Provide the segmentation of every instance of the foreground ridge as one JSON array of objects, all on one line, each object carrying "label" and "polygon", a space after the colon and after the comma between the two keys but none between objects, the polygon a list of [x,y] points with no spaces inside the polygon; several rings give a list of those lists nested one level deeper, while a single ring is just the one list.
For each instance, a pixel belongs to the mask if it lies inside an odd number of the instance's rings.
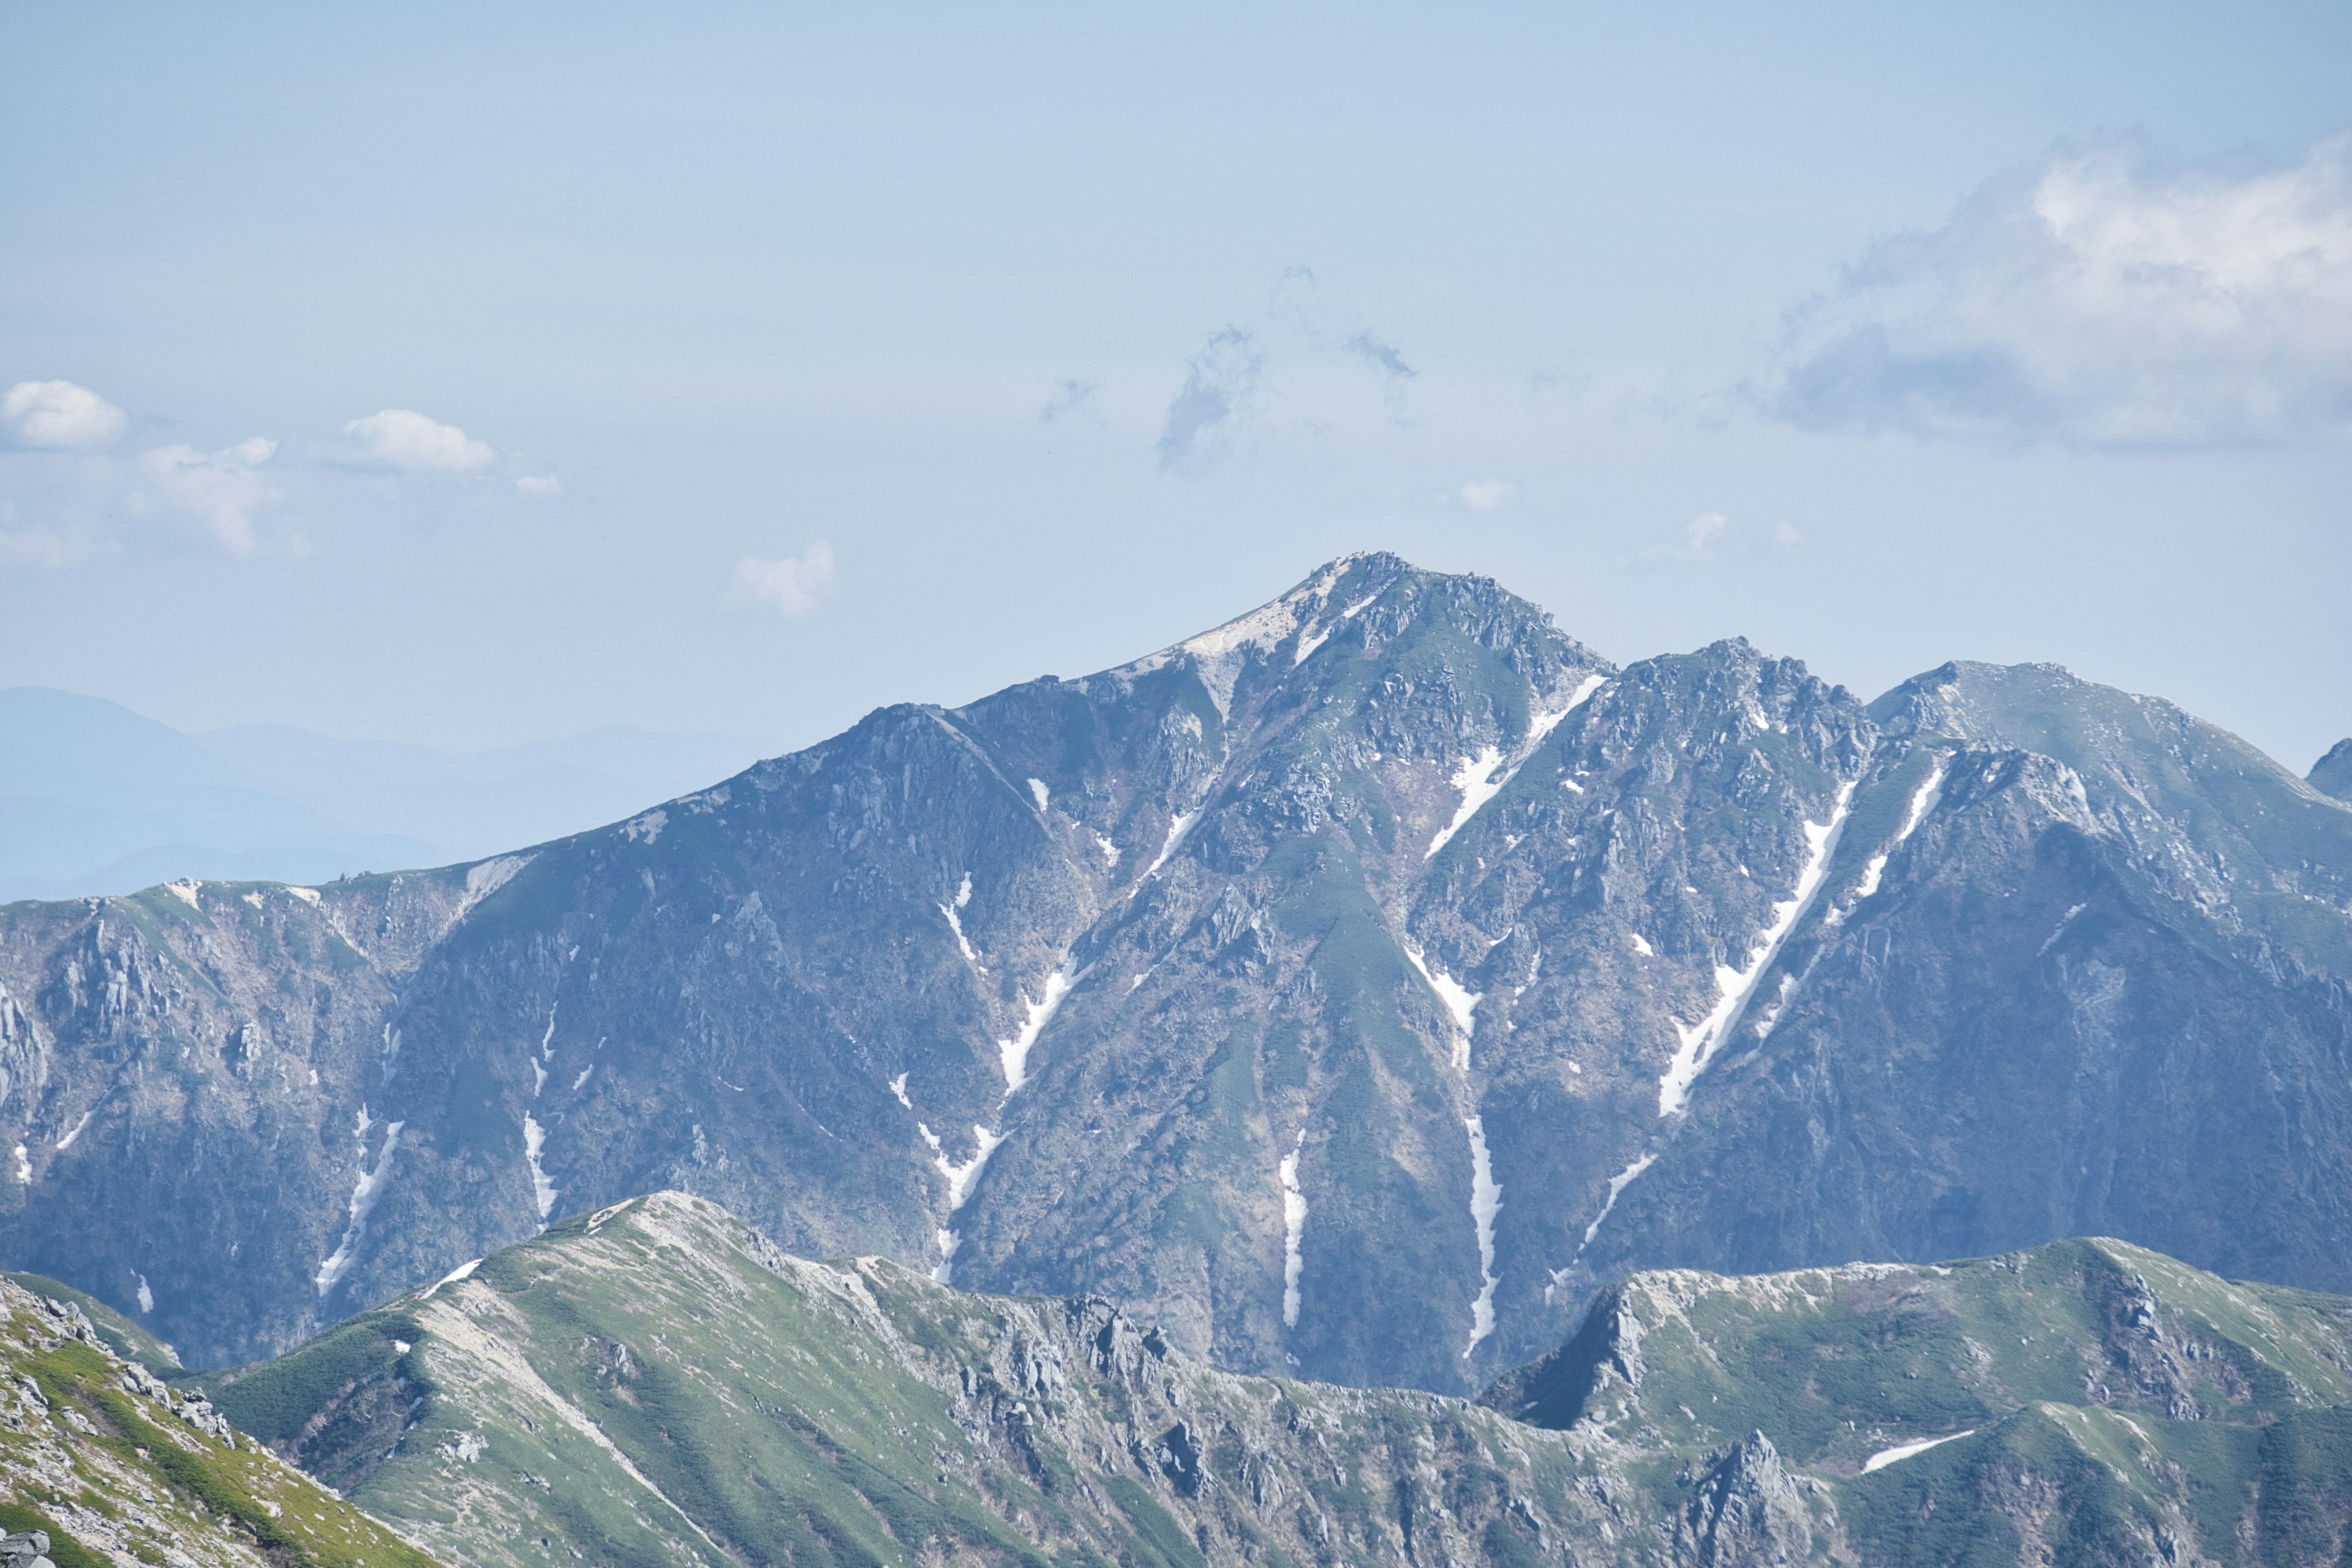
[{"label": "foreground ridge", "polygon": [[272,1445],[453,1559],[492,1565],[572,1559],[695,1564],[1043,1561],[1097,1563],[1884,1563],[1971,1561],[2335,1563],[2352,1535],[2352,1300],[2227,1282],[2120,1242],[2091,1239],[1944,1266],[1862,1265],[1738,1279],[1683,1269],[1638,1273],[1604,1292],[1570,1343],[1499,1383],[1480,1401],[1234,1374],[1193,1360],[1104,1300],[971,1295],[878,1258],[817,1263],[790,1256],[708,1201],[664,1192],[573,1217],[449,1280],[368,1313],[282,1359],[205,1382],[226,1411],[266,1426]]}]

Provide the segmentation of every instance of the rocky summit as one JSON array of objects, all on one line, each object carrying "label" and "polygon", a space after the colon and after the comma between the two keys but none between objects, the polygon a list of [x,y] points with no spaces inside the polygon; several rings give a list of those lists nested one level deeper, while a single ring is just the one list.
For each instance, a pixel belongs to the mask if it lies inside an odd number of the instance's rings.
[{"label": "rocky summit", "polygon": [[1159,1328],[1103,1300],[972,1295],[879,1258],[822,1264],[791,1257],[706,1200],[667,1192],[580,1215],[336,1329],[284,1358],[199,1383],[231,1417],[446,1561],[508,1568],[552,1561],[657,1564],[1013,1563],[1195,1568],[1213,1563],[1581,1564],[2336,1563],[2352,1537],[2352,1300],[2227,1282],[2117,1241],[2081,1241],[1947,1266],[1862,1265],[1737,1279],[1689,1270],[1640,1272],[1605,1290],[1566,1347],[1496,1384],[1481,1401],[1230,1373],[1184,1355]]},{"label": "rocky summit", "polygon": [[[2352,1289],[2352,805],[2179,710],[2043,668],[1948,664],[1868,703],[1738,639],[1619,668],[1494,583],[1360,554],[1224,626],[1111,671],[1016,686],[959,709],[889,707],[835,738],[601,829],[464,866],[308,887],[182,881],[131,897],[0,909],[0,1257],[90,1291],[207,1365],[253,1361],[550,1226],[661,1187],[719,1201],[794,1254],[887,1258],[900,1271],[992,1291],[1100,1298],[1160,1326],[1171,1352],[1234,1371],[1466,1394],[1561,1343],[1612,1282],[1658,1267],[1740,1272],[2007,1253],[2074,1235],[2106,1234],[2231,1276]],[[1723,1462],[1724,1500],[1778,1495],[1760,1447]]]}]

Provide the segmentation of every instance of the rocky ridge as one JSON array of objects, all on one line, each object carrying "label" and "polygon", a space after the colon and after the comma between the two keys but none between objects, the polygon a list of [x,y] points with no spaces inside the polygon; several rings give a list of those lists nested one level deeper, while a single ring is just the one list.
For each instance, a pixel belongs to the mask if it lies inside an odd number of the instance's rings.
[{"label": "rocky ridge", "polygon": [[2116,1241],[2082,1241],[1945,1266],[1861,1266],[1739,1279],[1684,1270],[1637,1274],[1605,1291],[1570,1345],[1495,1385],[1481,1401],[1230,1373],[1182,1354],[1160,1330],[1102,1300],[974,1296],[877,1258],[819,1264],[787,1255],[709,1203],[674,1192],[612,1205],[357,1319],[283,1359],[204,1382],[225,1409],[446,1557],[492,1567],[556,1558],[675,1563],[1011,1562],[1202,1563],[1880,1563],[1979,1561],[2334,1563],[2352,1537],[2352,1300],[2227,1282]]}]

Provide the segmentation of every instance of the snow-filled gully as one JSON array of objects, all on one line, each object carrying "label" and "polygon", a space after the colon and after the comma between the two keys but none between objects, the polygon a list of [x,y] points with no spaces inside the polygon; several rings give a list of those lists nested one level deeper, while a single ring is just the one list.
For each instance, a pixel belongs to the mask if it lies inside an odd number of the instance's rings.
[{"label": "snow-filled gully", "polygon": [[1504,770],[1504,755],[1498,748],[1487,747],[1460,763],[1450,782],[1462,797],[1453,819],[1433,837],[1423,858],[1433,858],[1445,844],[1474,818],[1479,810],[1506,786],[1556,726],[1605,684],[1606,678],[1597,673],[1587,678],[1559,710],[1536,714],[1511,765]]},{"label": "snow-filled gully", "polygon": [[1673,1020],[1681,1042],[1660,1081],[1659,1113],[1663,1119],[1685,1112],[1693,1083],[1706,1071],[1749,1000],[1758,983],[1826,879],[1829,866],[1849,813],[1854,784],[1851,780],[1841,787],[1827,824],[1802,824],[1811,849],[1791,898],[1774,906],[1774,920],[1751,948],[1746,968],[1737,971],[1718,963],[1716,975],[1719,996],[1713,1009],[1694,1026]]},{"label": "snow-filled gully", "polygon": [[[1713,1008],[1695,1026],[1672,1019],[1680,1041],[1659,1087],[1659,1118],[1666,1121],[1685,1112],[1693,1087],[1708,1068],[1751,1001],[1759,983],[1822,888],[1851,809],[1856,780],[1842,784],[1826,823],[1803,822],[1809,852],[1790,898],[1773,905],[1773,920],[1752,945],[1743,970],[1718,964],[1716,975],[1718,995]],[[1551,1270],[1544,1297],[1549,1304],[1596,1238],[1627,1187],[1654,1163],[1659,1152],[1654,1148],[1633,1161],[1610,1181],[1602,1205],[1586,1230],[1568,1267]],[[1916,798],[1901,837],[1907,837],[1932,806],[1941,778],[1940,769]],[[1650,945],[1637,937],[1636,945],[1646,953]]]},{"label": "snow-filled gully", "polygon": [[359,1245],[363,1238],[367,1219],[380,1194],[404,1122],[397,1120],[387,1123],[383,1149],[373,1168],[367,1161],[367,1138],[373,1122],[363,1104],[358,1112],[354,1136],[358,1146],[360,1173],[348,1203],[348,1223],[337,1248],[321,1264],[312,1280],[321,1300],[331,1293],[354,1261]]},{"label": "snow-filled gully", "polygon": [[1308,1208],[1299,1184],[1299,1164],[1306,1131],[1302,1126],[1291,1152],[1278,1161],[1277,1176],[1282,1194],[1285,1226],[1285,1277],[1282,1314],[1286,1327],[1296,1328],[1299,1316],[1303,1269],[1301,1245]]},{"label": "snow-filled gully", "polygon": [[1473,1304],[1473,1328],[1461,1357],[1468,1360],[1483,1339],[1491,1334],[1495,1326],[1494,1297],[1500,1279],[1496,1273],[1495,1221],[1500,1206],[1500,1185],[1496,1182],[1481,1117],[1475,1115],[1464,1118],[1473,1164],[1472,1211],[1479,1251],[1482,1287]]}]

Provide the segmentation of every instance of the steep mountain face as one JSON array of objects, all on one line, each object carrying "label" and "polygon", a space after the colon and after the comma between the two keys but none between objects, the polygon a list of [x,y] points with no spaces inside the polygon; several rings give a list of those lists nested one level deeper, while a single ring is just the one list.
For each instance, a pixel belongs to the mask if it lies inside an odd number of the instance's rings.
[{"label": "steep mountain face", "polygon": [[2344,1237],[2352,1191],[2352,994],[2345,984],[2352,868],[2347,811],[2238,741],[2164,704],[2089,685],[2053,668],[1953,665],[1905,684],[1872,707],[1883,741],[1823,890],[1763,980],[1773,1003],[1743,1022],[1721,1068],[1587,1255],[1591,1278],[1662,1261],[1747,1270],[1806,1258],[1920,1258],[2001,1250],[2070,1233],[2116,1233],[2231,1273],[2339,1289],[2352,1286]]},{"label": "steep mountain face", "polygon": [[1740,1279],[1685,1271],[1639,1274],[1605,1292],[1571,1343],[1468,1404],[1438,1395],[1235,1375],[1194,1361],[1105,1300],[967,1295],[879,1258],[820,1265],[787,1256],[710,1204],[673,1192],[612,1205],[340,1327],[284,1358],[203,1384],[228,1415],[448,1559],[470,1563],[998,1561],[1141,1563],[1892,1563],[1978,1562],[2335,1563],[2352,1537],[2352,1301],[2228,1283],[2117,1242],[2078,1242],[1949,1267],[1861,1266]]},{"label": "steep mountain face", "polygon": [[9,1280],[0,1280],[0,1526],[8,1537],[0,1552],[11,1564],[51,1563],[56,1568],[100,1568],[131,1562],[185,1568],[200,1563],[251,1568],[431,1568],[431,1561],[383,1524],[330,1493],[233,1426],[199,1394],[170,1388],[147,1364],[114,1354],[110,1336],[77,1306]]},{"label": "steep mountain face", "polygon": [[24,1150],[0,1195],[0,1249],[142,1315],[194,1363],[247,1361],[571,1214],[669,1185],[719,1200],[798,1253],[875,1254],[982,1289],[1104,1296],[1144,1308],[1179,1350],[1235,1368],[1463,1392],[1559,1342],[1605,1281],[1652,1263],[1750,1268],[2000,1250],[2085,1231],[2116,1233],[2247,1275],[2340,1287],[2352,1231],[2346,1114],[2352,810],[2186,715],[2045,670],[1951,666],[1864,705],[1738,640],[1616,669],[1493,584],[1360,555],[1228,626],[1116,671],[1018,686],[959,710],[887,708],[835,739],[606,828],[467,868],[298,889],[186,883],[121,900],[0,910],[0,1134]]},{"label": "steep mountain face", "polygon": [[2315,764],[2307,777],[2307,782],[2320,792],[2340,800],[2352,800],[2352,738],[2339,742]]}]

